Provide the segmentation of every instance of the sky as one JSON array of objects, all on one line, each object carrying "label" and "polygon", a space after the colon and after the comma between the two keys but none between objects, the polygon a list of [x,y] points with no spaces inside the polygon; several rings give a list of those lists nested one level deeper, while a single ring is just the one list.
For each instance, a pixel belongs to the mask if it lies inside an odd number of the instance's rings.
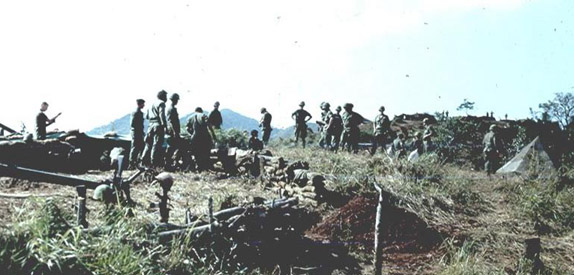
[{"label": "sky", "polygon": [[574,0],[397,0],[353,1],[349,0],[231,1],[214,0],[204,1],[107,1],[24,0],[0,2],[0,88],[1,95],[0,122],[19,130],[23,122],[31,130],[41,102],[49,102],[48,116],[64,113],[50,129],[86,131],[109,122],[134,110],[136,98],[144,98],[150,106],[159,90],[180,94],[179,113],[183,116],[199,106],[208,111],[217,99],[221,106],[258,119],[260,107],[266,107],[273,115],[273,124],[279,128],[293,124],[290,115],[302,100],[315,119],[319,117],[321,101],[329,102],[333,107],[350,101],[365,118],[374,118],[380,105],[384,105],[389,116],[405,113],[448,111],[452,115],[464,115],[455,108],[466,99],[475,103],[475,109],[468,114],[480,116],[491,110],[496,117],[525,118],[530,115],[529,108],[552,99],[557,92],[574,92]]}]

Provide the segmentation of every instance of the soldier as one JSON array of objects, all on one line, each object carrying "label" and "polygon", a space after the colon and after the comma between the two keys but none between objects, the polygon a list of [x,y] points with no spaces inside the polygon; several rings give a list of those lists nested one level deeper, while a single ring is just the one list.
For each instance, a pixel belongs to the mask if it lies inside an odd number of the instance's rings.
[{"label": "soldier", "polygon": [[339,106],[338,105],[336,109],[336,113],[331,113],[331,117],[329,118],[329,122],[327,126],[326,126],[328,134],[332,139],[331,143],[332,145],[331,149],[335,151],[337,151],[339,147],[341,139],[341,135],[343,130],[343,123],[342,118],[339,112],[343,109]]},{"label": "soldier", "polygon": [[484,136],[483,141],[484,148],[483,151],[485,159],[485,169],[488,175],[494,174],[498,168],[500,159],[501,159],[503,148],[503,144],[501,140],[498,135],[498,128],[494,124],[489,127],[489,132]]},{"label": "soldier", "polygon": [[259,126],[261,129],[263,133],[262,139],[264,144],[267,145],[267,144],[269,140],[271,131],[272,131],[271,125],[272,115],[265,109],[267,108],[261,108],[261,112],[262,116],[260,120]]},{"label": "soldier", "polygon": [[194,114],[191,115],[186,126],[187,130],[190,135],[190,140],[191,150],[196,162],[198,171],[203,171],[211,169],[210,157],[210,153],[215,135],[211,126],[208,122],[208,117],[203,112],[202,107],[197,107]]},{"label": "soldier", "polygon": [[176,106],[178,103],[180,98],[178,94],[175,93],[170,96],[171,104],[167,107],[166,111],[167,127],[167,150],[165,158],[166,166],[171,166],[180,159],[179,157],[181,142],[180,130],[181,131],[179,116]]},{"label": "soldier", "polygon": [[423,125],[425,128],[423,135],[423,139],[424,149],[425,152],[430,152],[434,149],[434,145],[433,144],[432,139],[435,135],[434,129],[433,129],[431,124],[428,118],[424,118],[423,121]]},{"label": "soldier", "polygon": [[142,110],[145,106],[145,100],[141,99],[136,100],[137,105],[137,109],[131,114],[130,127],[131,139],[130,162],[130,167],[135,168],[140,160],[140,155],[144,147],[144,118]]},{"label": "soldier", "polygon": [[330,105],[328,102],[324,102],[321,106],[322,111],[321,114],[321,121],[316,122],[320,125],[319,131],[320,129],[321,136],[319,141],[319,145],[324,148],[330,148],[331,146],[331,142],[332,136],[328,133],[327,128],[329,124],[329,121],[332,115],[332,113],[330,109]]},{"label": "soldier", "polygon": [[397,137],[393,142],[392,147],[392,151],[395,157],[397,158],[401,158],[405,156],[406,156],[407,151],[406,150],[405,141],[405,137],[404,133],[400,132],[397,136]]},{"label": "soldier", "polygon": [[371,153],[373,155],[375,154],[378,146],[382,146],[382,150],[384,153],[386,149],[386,145],[388,142],[388,138],[390,130],[390,121],[388,116],[384,113],[385,109],[384,105],[379,108],[379,114],[375,118],[373,125],[373,147]]},{"label": "soldier", "polygon": [[220,112],[218,109],[220,105],[220,104],[217,100],[214,104],[214,108],[212,112],[209,115],[208,119],[208,123],[214,128],[218,130],[221,128],[222,122],[222,117]]},{"label": "soldier", "polygon": [[307,128],[307,124],[306,124],[312,117],[305,109],[304,111],[305,102],[303,101],[299,104],[300,108],[300,109],[296,110],[292,115],[292,117],[295,121],[296,122],[295,137],[295,142],[296,144],[300,138],[304,149],[306,145]]},{"label": "soldier", "polygon": [[163,154],[163,147],[164,137],[166,129],[165,104],[167,100],[167,92],[163,90],[157,93],[158,100],[147,111],[146,117],[149,121],[148,132],[145,139],[146,145],[142,157],[142,162],[156,166],[162,166]]},{"label": "soldier", "polygon": [[259,151],[263,149],[263,143],[262,141],[258,139],[258,131],[256,130],[252,130],[251,132],[251,136],[248,143],[248,148],[255,151]]},{"label": "soldier", "polygon": [[49,107],[48,103],[44,102],[41,104],[41,108],[40,111],[36,117],[36,139],[38,140],[42,140],[46,139],[46,127],[56,122],[55,121],[55,119],[62,113],[60,113],[55,117],[51,119],[48,119],[44,112],[47,111],[48,107]]},{"label": "soldier", "polygon": [[354,106],[350,103],[346,103],[343,107],[345,111],[342,116],[343,124],[343,141],[346,145],[348,151],[351,152],[351,148],[354,153],[358,153],[358,145],[360,133],[359,125],[363,123],[365,119],[361,115],[357,113],[352,110]]}]

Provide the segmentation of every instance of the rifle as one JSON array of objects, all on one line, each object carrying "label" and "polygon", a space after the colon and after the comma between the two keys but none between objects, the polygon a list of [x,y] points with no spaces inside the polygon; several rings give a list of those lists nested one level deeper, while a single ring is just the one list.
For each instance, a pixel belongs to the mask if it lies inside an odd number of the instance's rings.
[{"label": "rifle", "polygon": [[63,113],[61,112],[59,113],[50,120],[51,121],[53,121],[53,123],[56,119],[57,118]]}]

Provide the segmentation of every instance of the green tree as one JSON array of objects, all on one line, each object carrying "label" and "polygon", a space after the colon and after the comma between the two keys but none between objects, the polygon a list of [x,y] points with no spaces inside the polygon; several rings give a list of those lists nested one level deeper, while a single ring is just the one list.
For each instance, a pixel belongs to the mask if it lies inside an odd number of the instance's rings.
[{"label": "green tree", "polygon": [[569,92],[567,93],[556,93],[554,99],[547,101],[549,102],[539,104],[539,108],[541,109],[543,114],[547,114],[550,118],[555,120],[559,123],[562,128],[564,128],[569,125],[572,121],[574,114],[574,95]]},{"label": "green tree", "polygon": [[458,106],[456,110],[459,111],[464,110],[467,115],[468,115],[468,111],[473,110],[475,102],[473,102],[469,101],[465,98],[462,103]]}]

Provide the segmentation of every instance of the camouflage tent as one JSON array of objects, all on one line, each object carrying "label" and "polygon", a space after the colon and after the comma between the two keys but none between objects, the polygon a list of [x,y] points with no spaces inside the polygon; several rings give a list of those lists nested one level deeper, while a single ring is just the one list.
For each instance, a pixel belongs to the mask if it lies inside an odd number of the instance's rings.
[{"label": "camouflage tent", "polygon": [[538,136],[533,141],[526,146],[509,161],[496,172],[498,174],[507,174],[511,173],[516,174],[524,174],[531,172],[541,175],[548,175],[556,171],[555,167]]}]

